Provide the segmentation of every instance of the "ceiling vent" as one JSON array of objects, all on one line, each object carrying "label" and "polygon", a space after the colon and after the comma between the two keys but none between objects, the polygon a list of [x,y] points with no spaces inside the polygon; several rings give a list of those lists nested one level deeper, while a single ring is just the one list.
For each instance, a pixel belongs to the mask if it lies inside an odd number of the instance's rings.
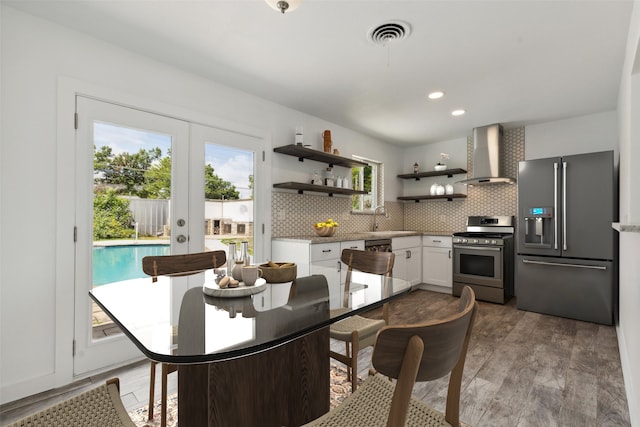
[{"label": "ceiling vent", "polygon": [[384,46],[389,42],[398,41],[407,38],[411,31],[409,24],[399,21],[392,21],[377,26],[369,30],[367,37],[370,42],[377,45]]}]

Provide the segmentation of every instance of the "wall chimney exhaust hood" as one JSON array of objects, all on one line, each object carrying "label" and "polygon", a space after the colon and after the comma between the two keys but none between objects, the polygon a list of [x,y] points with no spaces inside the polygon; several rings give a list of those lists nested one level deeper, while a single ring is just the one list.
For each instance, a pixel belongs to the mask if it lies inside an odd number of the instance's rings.
[{"label": "wall chimney exhaust hood", "polygon": [[503,139],[503,128],[499,123],[490,125],[479,127],[473,129],[473,142],[472,177],[458,182],[467,185],[480,185],[502,183],[514,184],[517,181],[513,178],[505,176],[502,159]]}]

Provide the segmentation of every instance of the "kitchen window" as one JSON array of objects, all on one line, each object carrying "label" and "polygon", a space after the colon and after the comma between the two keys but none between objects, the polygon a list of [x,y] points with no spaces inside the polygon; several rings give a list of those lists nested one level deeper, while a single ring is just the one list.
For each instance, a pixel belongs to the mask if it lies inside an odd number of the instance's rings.
[{"label": "kitchen window", "polygon": [[382,162],[358,156],[353,156],[354,159],[360,161],[368,163],[367,166],[352,168],[352,185],[354,190],[368,191],[367,195],[352,195],[352,212],[370,212],[384,200],[383,191],[384,166]]}]

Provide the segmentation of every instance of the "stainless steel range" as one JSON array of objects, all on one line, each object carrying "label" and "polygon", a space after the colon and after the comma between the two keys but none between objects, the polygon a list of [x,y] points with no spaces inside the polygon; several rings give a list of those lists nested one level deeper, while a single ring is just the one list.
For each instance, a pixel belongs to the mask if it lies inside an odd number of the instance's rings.
[{"label": "stainless steel range", "polygon": [[510,216],[470,216],[467,220],[466,232],[453,233],[453,295],[459,296],[464,286],[468,285],[474,289],[477,299],[504,304],[513,296],[514,282],[514,218]]}]

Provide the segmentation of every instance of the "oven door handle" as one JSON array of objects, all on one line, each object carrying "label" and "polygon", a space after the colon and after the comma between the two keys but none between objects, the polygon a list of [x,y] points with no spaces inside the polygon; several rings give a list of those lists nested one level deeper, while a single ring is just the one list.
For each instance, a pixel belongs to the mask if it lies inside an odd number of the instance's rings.
[{"label": "oven door handle", "polygon": [[456,249],[466,249],[482,251],[494,251],[498,252],[502,250],[502,248],[494,247],[466,246],[454,245],[453,248]]}]

